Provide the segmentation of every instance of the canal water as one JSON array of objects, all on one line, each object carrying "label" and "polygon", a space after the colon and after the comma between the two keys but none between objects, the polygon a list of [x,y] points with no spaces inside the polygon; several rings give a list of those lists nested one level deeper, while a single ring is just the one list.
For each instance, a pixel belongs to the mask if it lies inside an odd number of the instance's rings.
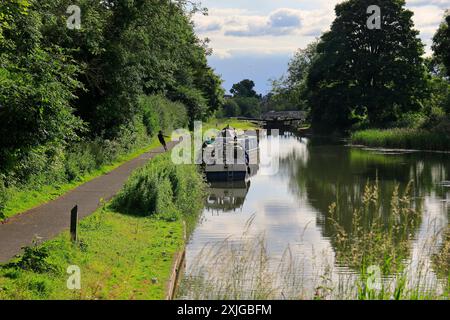
[{"label": "canal water", "polygon": [[[448,229],[450,213],[450,154],[372,149],[348,146],[344,142],[325,139],[308,139],[285,133],[279,137],[279,147],[268,150],[270,135],[261,141],[261,159],[268,155],[280,165],[275,173],[264,169],[254,172],[249,181],[237,183],[216,183],[211,185],[200,221],[187,246],[185,278],[181,295],[185,298],[258,298],[254,291],[275,290],[271,287],[282,288],[268,296],[278,298],[311,298],[319,294],[322,298],[333,297],[332,290],[350,292],[356,289],[356,280],[361,273],[361,251],[386,246],[383,257],[369,262],[382,269],[382,279],[388,279],[401,269],[394,267],[397,257],[401,257],[401,263],[409,268],[409,274],[434,288],[441,281],[434,257],[445,243],[445,233]],[[399,198],[410,185],[410,204],[416,211],[410,216],[392,217],[392,197],[398,185]],[[368,194],[366,187],[371,186],[378,196],[376,208],[368,217],[357,213]],[[340,240],[339,234],[355,240],[348,242]],[[390,242],[383,240],[376,244],[378,231],[381,239],[394,239]],[[383,228],[374,227],[374,221],[381,223]],[[237,294],[236,290],[248,290],[249,292]],[[390,232],[396,233],[391,238],[386,234]],[[384,266],[388,260],[391,267]],[[393,220],[394,227],[388,227]]]}]

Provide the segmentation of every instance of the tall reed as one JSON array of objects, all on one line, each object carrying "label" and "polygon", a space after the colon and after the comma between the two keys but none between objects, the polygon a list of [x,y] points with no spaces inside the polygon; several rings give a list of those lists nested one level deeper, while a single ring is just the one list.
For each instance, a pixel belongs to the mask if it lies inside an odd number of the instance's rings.
[{"label": "tall reed", "polygon": [[[248,231],[253,220],[249,221],[246,231],[238,241],[227,240],[206,246],[188,267],[178,296],[189,299],[352,299],[448,299],[448,257],[449,251],[448,238],[441,249],[436,251],[442,241],[442,230],[430,236],[430,241],[418,247],[419,256],[412,258],[412,230],[421,222],[421,210],[415,207],[410,194],[412,184],[401,194],[396,187],[391,199],[390,215],[386,220],[382,213],[378,184],[367,184],[359,207],[354,212],[351,231],[347,232],[333,219],[342,209],[335,202],[329,206],[335,228],[335,233],[331,240],[335,245],[335,259],[331,263],[326,256],[319,253],[313,260],[313,271],[305,272],[305,260],[296,257],[288,247],[281,258],[273,257],[269,253],[264,235],[252,236]],[[435,263],[430,265],[430,256]],[[380,270],[379,279],[375,272]],[[375,280],[380,282],[373,286]]]}]

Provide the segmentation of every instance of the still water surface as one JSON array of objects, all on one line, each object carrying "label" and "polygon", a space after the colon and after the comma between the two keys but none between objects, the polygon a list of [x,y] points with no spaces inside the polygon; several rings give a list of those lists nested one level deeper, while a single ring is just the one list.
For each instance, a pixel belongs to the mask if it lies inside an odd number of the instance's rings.
[{"label": "still water surface", "polygon": [[[211,185],[202,217],[187,247],[186,275],[192,272],[192,267],[202,265],[200,251],[206,247],[225,241],[239,243],[246,232],[246,239],[264,236],[267,252],[271,259],[281,259],[288,248],[294,259],[301,262],[297,272],[301,272],[305,282],[314,287],[324,270],[317,266],[327,264],[338,274],[358,273],[354,267],[337,260],[341,249],[332,238],[336,233],[335,223],[351,234],[353,220],[353,208],[361,202],[366,184],[378,182],[382,211],[388,216],[391,197],[397,183],[402,192],[410,181],[413,181],[412,196],[416,207],[421,210],[419,222],[408,230],[408,255],[412,261],[419,256],[433,270],[431,258],[424,253],[424,246],[433,236],[433,245],[439,245],[443,240],[442,231],[448,228],[450,213],[450,153],[400,152],[366,149],[347,146],[342,142],[302,138],[289,134],[283,134],[280,139],[280,147],[275,156],[279,161],[279,172],[275,175],[268,175],[261,170],[246,183],[220,183]],[[342,211],[332,222],[329,207],[335,201]],[[262,141],[262,154],[266,144]],[[246,223],[252,221],[249,229]]]}]

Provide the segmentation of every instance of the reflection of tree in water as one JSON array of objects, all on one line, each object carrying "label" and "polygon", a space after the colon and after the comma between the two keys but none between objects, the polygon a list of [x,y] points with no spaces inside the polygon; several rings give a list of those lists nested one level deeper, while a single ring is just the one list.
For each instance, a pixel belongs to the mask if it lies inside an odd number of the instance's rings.
[{"label": "reflection of tree in water", "polygon": [[[338,257],[345,258],[349,252],[371,250],[368,236],[375,240],[383,240],[385,247],[381,242],[376,245],[385,249],[386,254],[407,258],[409,254],[409,242],[417,232],[420,222],[420,215],[406,215],[400,218],[393,215],[392,196],[398,187],[398,196],[404,193],[410,181],[412,181],[411,200],[402,210],[409,210],[409,206],[419,212],[423,206],[423,197],[433,192],[438,196],[443,196],[443,190],[436,186],[446,178],[446,174],[450,173],[450,158],[437,154],[378,154],[374,152],[340,146],[333,144],[311,141],[308,146],[307,162],[297,161],[295,167],[288,166],[292,179],[290,186],[293,191],[299,195],[306,194],[310,204],[321,213],[317,219],[325,237],[330,238]],[[376,209],[364,210],[364,196],[367,192],[366,187],[369,182],[373,185],[377,182],[377,200]],[[345,235],[346,243],[336,235]],[[333,202],[336,206],[330,213],[330,206]],[[354,258],[360,259],[364,256],[356,254]],[[357,216],[354,212],[361,212]]]},{"label": "reflection of tree in water", "polygon": [[335,202],[329,207],[329,218],[335,229],[335,235],[330,239],[336,250],[336,256],[338,263],[354,268],[364,268],[374,265],[380,266],[385,275],[402,269],[404,259],[409,257],[410,245],[414,232],[419,226],[421,222],[421,211],[416,209],[410,196],[410,184],[406,189],[404,193],[400,195],[396,186],[391,199],[389,215],[386,217],[383,213],[383,208],[380,199],[379,187],[378,182],[374,184],[367,184],[359,207],[353,208],[351,220],[351,229],[348,233],[339,223],[337,219],[342,211],[347,211],[348,207],[342,207]]}]

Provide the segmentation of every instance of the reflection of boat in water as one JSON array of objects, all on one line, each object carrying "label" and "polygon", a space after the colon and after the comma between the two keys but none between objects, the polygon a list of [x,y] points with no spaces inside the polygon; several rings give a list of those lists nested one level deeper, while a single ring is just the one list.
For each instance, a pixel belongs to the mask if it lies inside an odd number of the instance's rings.
[{"label": "reflection of boat in water", "polygon": [[210,141],[206,142],[203,147],[203,160],[208,181],[244,181],[252,174],[259,169],[259,150],[257,134],[252,135],[248,134],[238,134],[235,129],[228,127],[221,131],[219,136]]},{"label": "reflection of boat in water", "polygon": [[250,181],[234,181],[232,182],[214,182],[210,184],[210,188],[208,190],[209,195],[206,201],[205,206],[208,210],[214,211],[227,212],[234,211],[238,209],[242,208],[246,197],[250,187]]}]

